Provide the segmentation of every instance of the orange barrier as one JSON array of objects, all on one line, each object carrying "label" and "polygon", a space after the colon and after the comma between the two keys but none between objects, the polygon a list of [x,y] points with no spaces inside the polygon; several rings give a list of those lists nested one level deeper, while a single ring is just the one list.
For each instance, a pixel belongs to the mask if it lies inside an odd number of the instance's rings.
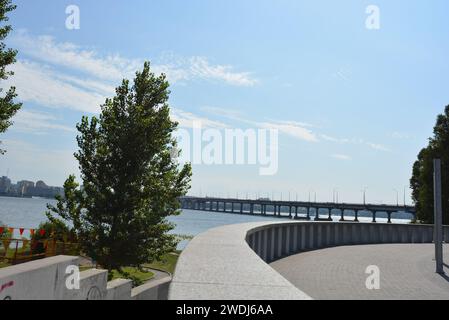
[{"label": "orange barrier", "polygon": [[77,243],[74,243],[62,241],[58,241],[54,239],[36,240],[5,238],[0,240],[0,259],[6,260],[8,263],[17,264],[34,260],[46,257],[49,257],[59,255],[79,255],[79,247]]}]

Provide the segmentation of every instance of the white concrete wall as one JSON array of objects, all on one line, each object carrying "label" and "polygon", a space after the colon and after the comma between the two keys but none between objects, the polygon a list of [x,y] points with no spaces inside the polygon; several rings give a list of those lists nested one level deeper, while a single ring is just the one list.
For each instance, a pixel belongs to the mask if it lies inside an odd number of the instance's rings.
[{"label": "white concrete wall", "polygon": [[[169,299],[178,300],[233,300],[308,299],[308,295],[296,288],[267,264],[281,258],[305,251],[335,246],[386,243],[431,243],[433,239],[433,226],[422,225],[389,224],[338,222],[276,222],[272,221],[225,226],[209,230],[193,239],[180,256],[169,292]],[[445,227],[445,241],[449,242],[449,227]]]},{"label": "white concrete wall", "polygon": [[130,280],[117,279],[108,283],[108,274],[106,270],[91,269],[80,273],[79,289],[75,289],[71,290],[67,288],[66,283],[68,277],[74,273],[67,273],[67,267],[72,266],[76,266],[80,263],[78,257],[64,256],[58,256],[0,269],[0,300],[116,300],[163,300],[168,298],[168,286],[171,280],[169,276],[163,279],[156,281],[152,281],[142,286],[132,289],[132,284]]},{"label": "white concrete wall", "polygon": [[63,299],[65,292],[66,267],[70,265],[78,265],[78,257],[59,256],[0,269],[0,300],[8,299],[17,300],[54,300]]}]

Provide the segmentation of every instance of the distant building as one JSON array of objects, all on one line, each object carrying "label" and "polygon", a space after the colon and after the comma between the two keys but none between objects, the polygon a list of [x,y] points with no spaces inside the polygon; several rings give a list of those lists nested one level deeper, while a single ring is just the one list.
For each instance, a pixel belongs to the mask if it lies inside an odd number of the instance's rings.
[{"label": "distant building", "polygon": [[63,195],[63,188],[59,187],[55,187],[49,186],[43,181],[38,181],[35,183],[32,181],[23,180],[16,183],[18,184],[12,184],[11,180],[7,177],[0,177],[0,195],[4,196],[21,197],[32,197],[53,198],[57,195]]},{"label": "distant building", "polygon": [[0,194],[4,194],[8,193],[11,188],[12,184],[10,179],[7,177],[4,176],[0,178]]},{"label": "distant building", "polygon": [[24,181],[19,181],[17,184],[17,191],[19,196],[27,196],[30,190],[34,188],[34,182],[30,181],[22,180]]}]

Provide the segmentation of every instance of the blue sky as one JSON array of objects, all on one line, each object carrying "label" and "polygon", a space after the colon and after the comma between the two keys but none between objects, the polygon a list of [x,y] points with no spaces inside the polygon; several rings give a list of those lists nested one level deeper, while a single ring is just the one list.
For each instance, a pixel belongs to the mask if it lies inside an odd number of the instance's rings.
[{"label": "blue sky", "polygon": [[[14,30],[6,43],[19,50],[18,63],[12,68],[17,74],[6,84],[15,84],[24,107],[15,118],[15,125],[1,137],[8,150],[7,155],[0,158],[0,174],[10,173],[11,179],[42,179],[53,185],[61,185],[68,174],[78,172],[72,155],[76,148],[74,127],[83,114],[95,115],[105,97],[110,96],[122,77],[130,78],[146,59],[151,61],[155,72],[166,72],[172,85],[170,102],[176,119],[184,126],[190,119],[198,119],[210,127],[248,128],[263,125],[279,129],[279,172],[273,176],[260,176],[256,166],[194,165],[192,194],[239,195],[271,194],[286,199],[290,191],[292,198],[307,199],[310,190],[316,191],[318,200],[332,200],[333,189],[338,188],[340,201],[361,201],[361,189],[366,187],[368,202],[396,203],[395,189],[402,191],[408,184],[413,162],[431,134],[436,117],[449,102],[449,63],[448,20],[449,4],[446,0],[424,1],[182,1],[131,1],[37,1],[21,0],[11,18]],[[79,6],[82,17],[79,31],[65,29],[66,7],[72,4]],[[380,10],[380,30],[368,30],[365,26],[367,5],[376,5]]]}]

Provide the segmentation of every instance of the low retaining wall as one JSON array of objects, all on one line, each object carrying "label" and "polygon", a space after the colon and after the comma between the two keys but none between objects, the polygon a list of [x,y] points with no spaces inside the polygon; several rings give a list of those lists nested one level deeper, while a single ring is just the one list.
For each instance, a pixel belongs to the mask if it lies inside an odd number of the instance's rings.
[{"label": "low retaining wall", "polygon": [[132,284],[130,280],[119,279],[107,282],[108,274],[106,270],[92,269],[80,272],[79,283],[80,285],[79,289],[69,289],[66,284],[73,272],[68,271],[67,267],[72,266],[77,266],[79,263],[79,258],[70,256],[58,256],[0,269],[0,300],[131,300],[166,300],[168,297],[168,286],[171,280],[169,276],[163,279],[149,282],[136,288],[132,288]]},{"label": "low retaining wall", "polygon": [[[256,227],[248,231],[246,240],[249,245],[265,262],[269,263],[284,257],[306,251],[338,246],[372,244],[413,243],[432,243],[434,227],[430,225],[396,224],[351,223],[315,222],[313,223],[295,223],[273,224]],[[444,237],[447,243],[449,240],[449,226],[444,227]]]},{"label": "low retaining wall", "polygon": [[[328,222],[286,222],[274,223],[260,222],[226,226],[212,229],[194,238],[180,256],[169,292],[169,299],[178,300],[254,300],[311,299],[308,295],[295,287],[267,264],[281,258],[301,252],[335,246],[392,243],[432,243],[434,226],[422,225]],[[444,227],[444,240],[449,243],[449,227]]]}]

